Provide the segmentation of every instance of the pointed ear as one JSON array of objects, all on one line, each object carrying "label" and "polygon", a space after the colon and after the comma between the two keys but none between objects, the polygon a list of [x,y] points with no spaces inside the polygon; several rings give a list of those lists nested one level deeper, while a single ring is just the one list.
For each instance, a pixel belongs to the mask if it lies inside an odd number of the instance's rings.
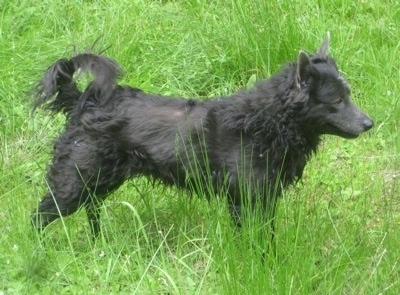
[{"label": "pointed ear", "polygon": [[300,51],[298,58],[297,66],[296,79],[296,84],[297,88],[301,89],[301,87],[306,85],[306,81],[309,79],[311,68],[310,70],[311,63],[310,59],[307,54],[303,51]]},{"label": "pointed ear", "polygon": [[320,58],[326,59],[328,54],[329,48],[330,34],[331,33],[327,32],[325,39],[322,45],[317,54]]}]

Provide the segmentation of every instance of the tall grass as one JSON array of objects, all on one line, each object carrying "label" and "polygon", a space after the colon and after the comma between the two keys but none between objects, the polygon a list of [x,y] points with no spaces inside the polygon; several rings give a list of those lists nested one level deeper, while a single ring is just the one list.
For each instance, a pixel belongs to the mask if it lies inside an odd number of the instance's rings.
[{"label": "tall grass", "polygon": [[[125,294],[397,294],[400,289],[399,216],[400,143],[399,134],[399,63],[400,5],[395,1],[259,1],[208,1],[204,0],[170,1],[60,1],[20,1],[0,1],[0,163],[1,170],[0,209],[0,294],[106,293]],[[71,56],[74,46],[80,50],[90,47],[99,36],[99,50],[111,45],[106,54],[120,62],[126,72],[122,82],[152,92],[203,99],[207,96],[224,95],[271,75],[287,62],[295,60],[300,49],[314,51],[320,46],[327,30],[331,32],[331,52],[338,62],[338,66],[351,83],[353,100],[374,118],[376,124],[373,130],[353,142],[334,137],[326,137],[318,153],[306,168],[303,180],[285,193],[279,204],[276,222],[276,252],[268,252],[264,265],[260,259],[261,247],[256,244],[266,231],[266,225],[255,222],[239,231],[233,228],[224,199],[212,199],[209,205],[203,198],[191,198],[183,191],[155,185],[143,178],[129,181],[109,198],[102,209],[102,236],[95,243],[92,239],[84,211],[54,223],[46,229],[46,238],[43,244],[30,227],[30,213],[46,191],[45,168],[50,158],[52,140],[63,127],[63,116],[51,118],[41,111],[31,117],[28,91],[47,67],[58,58]]]}]

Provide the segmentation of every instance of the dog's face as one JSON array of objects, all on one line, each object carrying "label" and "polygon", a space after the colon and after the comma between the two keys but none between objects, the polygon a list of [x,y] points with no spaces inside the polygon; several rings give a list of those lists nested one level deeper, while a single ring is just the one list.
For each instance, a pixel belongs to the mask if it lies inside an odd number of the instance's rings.
[{"label": "dog's face", "polygon": [[311,58],[303,52],[300,52],[297,67],[297,72],[296,81],[297,87],[308,92],[306,120],[307,125],[312,126],[313,129],[320,134],[330,134],[340,136],[346,138],[355,138],[361,133],[371,129],[373,125],[373,121],[350,101],[350,88],[346,80],[339,72],[335,64],[334,60],[327,56],[329,37],[328,35],[318,53]]}]

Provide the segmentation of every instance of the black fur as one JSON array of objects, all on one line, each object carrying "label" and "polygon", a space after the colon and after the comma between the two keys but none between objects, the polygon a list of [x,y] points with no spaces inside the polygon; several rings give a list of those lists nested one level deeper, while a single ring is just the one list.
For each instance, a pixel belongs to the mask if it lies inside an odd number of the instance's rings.
[{"label": "black fur", "polygon": [[[146,94],[139,89],[117,85],[116,81],[122,70],[115,61],[103,56],[88,53],[77,55],[70,60],[64,59],[58,61],[48,69],[43,79],[38,83],[35,107],[43,105],[54,112],[64,112],[68,118],[66,129],[55,143],[53,160],[48,172],[49,191],[33,213],[33,223],[40,230],[59,217],[73,213],[81,206],[86,207],[93,234],[97,235],[100,229],[99,220],[99,206],[102,200],[126,180],[137,175],[145,175],[161,180],[165,183],[196,190],[201,185],[203,192],[217,193],[223,190],[228,194],[231,214],[239,224],[243,199],[243,187],[250,191],[252,204],[260,203],[267,217],[273,219],[277,201],[282,189],[301,178],[306,162],[317,148],[321,135],[331,134],[353,139],[373,126],[373,121],[350,102],[350,87],[338,71],[334,60],[327,56],[329,39],[329,34],[320,49],[313,57],[301,51],[298,60],[267,80],[259,82],[252,90],[241,91],[231,96],[202,101]],[[83,91],[78,90],[74,77],[78,70],[93,72],[93,82]]]}]

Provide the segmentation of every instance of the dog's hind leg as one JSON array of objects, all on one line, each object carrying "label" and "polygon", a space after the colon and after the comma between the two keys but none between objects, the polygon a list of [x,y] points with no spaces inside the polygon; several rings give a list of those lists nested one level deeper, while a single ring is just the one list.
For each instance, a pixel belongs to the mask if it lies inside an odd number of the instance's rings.
[{"label": "dog's hind leg", "polygon": [[114,144],[104,140],[100,142],[84,134],[77,132],[78,133],[66,134],[56,143],[53,161],[48,174],[48,182],[50,190],[39,204],[37,209],[33,213],[32,220],[34,225],[38,230],[42,230],[50,223],[60,217],[69,215],[73,213],[83,206],[86,208],[92,232],[96,236],[100,230],[100,217],[99,206],[108,193],[119,187],[126,179],[129,175],[129,156],[121,152],[119,152]]},{"label": "dog's hind leg", "polygon": [[32,221],[34,226],[40,231],[53,221],[61,217],[67,216],[78,210],[81,205],[85,203],[88,197],[88,192],[82,179],[77,171],[76,167],[64,159],[56,160],[50,168],[48,179],[49,190],[44,197],[32,215]]},{"label": "dog's hind leg", "polygon": [[79,208],[81,201],[79,198],[71,198],[68,196],[73,196],[73,193],[65,194],[58,192],[50,191],[52,192],[47,192],[45,196],[39,204],[37,209],[33,212],[32,217],[32,222],[35,228],[41,231],[48,225],[53,221],[63,216],[69,215],[75,212]]},{"label": "dog's hind leg", "polygon": [[[100,231],[100,208],[103,200],[107,195],[111,191],[118,187],[125,179],[121,179],[118,185],[115,184],[115,179],[108,178],[110,184],[100,182],[95,176],[87,177],[78,172],[79,168],[74,166],[63,165],[61,168],[59,163],[51,167],[49,179],[51,191],[47,193],[43,199],[39,204],[37,209],[33,213],[32,220],[35,227],[40,231],[44,229],[48,224],[62,216],[65,217],[75,212],[81,207],[85,208],[93,236],[96,237]],[[54,177],[55,171],[58,171],[60,177]],[[111,187],[111,182],[115,186]],[[108,177],[100,177],[104,179]]]}]

